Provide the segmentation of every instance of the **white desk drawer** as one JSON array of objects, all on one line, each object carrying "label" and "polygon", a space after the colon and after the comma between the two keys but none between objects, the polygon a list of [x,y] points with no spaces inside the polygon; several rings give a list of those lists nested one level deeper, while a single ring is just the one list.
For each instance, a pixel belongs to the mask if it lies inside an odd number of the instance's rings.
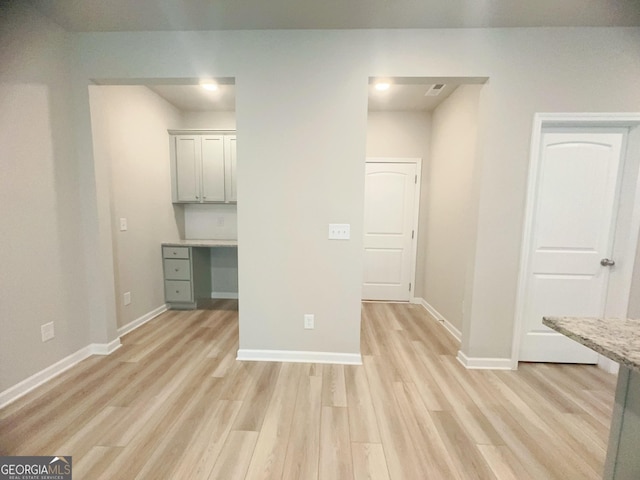
[{"label": "white desk drawer", "polygon": [[165,246],[163,249],[163,258],[172,258],[189,259],[189,247],[172,247]]},{"label": "white desk drawer", "polygon": [[164,274],[166,280],[191,280],[191,274],[190,261],[187,259],[180,259],[164,258]]},{"label": "white desk drawer", "polygon": [[191,302],[193,301],[191,289],[191,281],[175,280],[165,280],[165,300],[168,302]]}]

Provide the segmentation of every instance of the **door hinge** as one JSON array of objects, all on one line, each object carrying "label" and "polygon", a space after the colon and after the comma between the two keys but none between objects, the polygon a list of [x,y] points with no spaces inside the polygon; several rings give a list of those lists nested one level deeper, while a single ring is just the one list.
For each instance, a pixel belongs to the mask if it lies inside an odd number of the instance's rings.
[{"label": "door hinge", "polygon": [[410,282],[409,285],[409,291],[411,291],[412,284]]},{"label": "door hinge", "polygon": [[418,180],[417,174],[415,175],[415,179],[414,183],[417,184],[417,180]]},{"label": "door hinge", "polygon": [[415,232],[416,231],[412,230],[412,237],[410,238],[414,239],[414,236]]}]

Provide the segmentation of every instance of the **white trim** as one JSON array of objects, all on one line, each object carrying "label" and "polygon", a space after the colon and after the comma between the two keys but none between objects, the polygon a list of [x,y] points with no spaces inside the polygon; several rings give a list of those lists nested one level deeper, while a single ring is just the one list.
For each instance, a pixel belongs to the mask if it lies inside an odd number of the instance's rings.
[{"label": "white trim", "polygon": [[92,355],[103,355],[111,353],[121,346],[119,339],[116,339],[108,344],[91,344],[47,367],[15,385],[0,393],[0,408],[2,408],[69,369]]},{"label": "white trim", "polygon": [[123,326],[118,328],[117,332],[119,337],[123,336],[138,328],[152,319],[165,312],[168,310],[167,304],[164,304],[145,314]]},{"label": "white trim", "polygon": [[415,163],[420,165],[422,161],[422,157],[366,157],[366,163]]},{"label": "white trim", "polygon": [[[526,296],[528,266],[530,261],[532,221],[534,210],[535,189],[538,170],[542,131],[543,127],[563,126],[568,127],[593,126],[614,127],[638,127],[640,123],[640,113],[630,113],[534,113],[529,158],[529,167],[523,232],[521,239],[521,249],[513,333],[512,344],[511,369],[516,370],[518,366],[524,319],[524,304]],[[633,223],[637,222],[638,213],[636,208]],[[632,230],[637,226],[632,225]]]},{"label": "white trim", "polygon": [[211,298],[214,299],[238,299],[238,292],[211,292]]},{"label": "white trim", "polygon": [[507,358],[470,357],[467,357],[462,351],[458,351],[457,358],[460,363],[467,369],[478,369],[501,370],[513,370],[511,359]]},{"label": "white trim", "polygon": [[362,358],[360,354],[348,353],[320,352],[300,351],[266,350],[239,349],[237,353],[237,360],[242,361],[259,361],[282,362],[310,363],[360,365],[362,364]]},{"label": "white trim", "polygon": [[618,374],[619,368],[620,365],[616,362],[604,356],[599,354],[598,357],[598,362],[597,366],[602,369],[608,373],[614,374]]},{"label": "white trim", "polygon": [[455,326],[450,322],[431,305],[424,299],[419,297],[414,297],[411,302],[422,305],[432,317],[438,321],[458,342],[462,342],[462,332]]},{"label": "white trim", "polygon": [[116,350],[121,347],[120,339],[116,337],[116,339],[106,344],[98,344],[96,343],[89,345],[90,353],[94,355],[108,355],[112,353]]}]

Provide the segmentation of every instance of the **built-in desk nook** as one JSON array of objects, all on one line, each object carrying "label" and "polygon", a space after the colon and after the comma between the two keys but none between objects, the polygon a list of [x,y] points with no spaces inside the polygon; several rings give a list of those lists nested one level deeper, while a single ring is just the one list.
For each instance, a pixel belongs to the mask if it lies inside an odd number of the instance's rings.
[{"label": "built-in desk nook", "polygon": [[212,295],[211,250],[222,248],[237,248],[237,240],[183,240],[175,242],[162,243],[162,254],[164,281],[165,302],[171,309],[195,309],[199,299],[210,299]]}]

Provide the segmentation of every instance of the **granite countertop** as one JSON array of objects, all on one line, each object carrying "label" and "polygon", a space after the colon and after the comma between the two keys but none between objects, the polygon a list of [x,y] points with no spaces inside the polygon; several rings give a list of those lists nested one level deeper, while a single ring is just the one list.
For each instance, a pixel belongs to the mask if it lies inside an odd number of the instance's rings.
[{"label": "granite countertop", "polygon": [[185,246],[190,247],[236,247],[238,244],[237,240],[180,240],[173,242],[166,242],[162,243],[162,246],[177,247]]},{"label": "granite countertop", "polygon": [[543,324],[590,348],[600,354],[636,371],[640,371],[640,319],[604,319],[573,317],[543,317]]}]

